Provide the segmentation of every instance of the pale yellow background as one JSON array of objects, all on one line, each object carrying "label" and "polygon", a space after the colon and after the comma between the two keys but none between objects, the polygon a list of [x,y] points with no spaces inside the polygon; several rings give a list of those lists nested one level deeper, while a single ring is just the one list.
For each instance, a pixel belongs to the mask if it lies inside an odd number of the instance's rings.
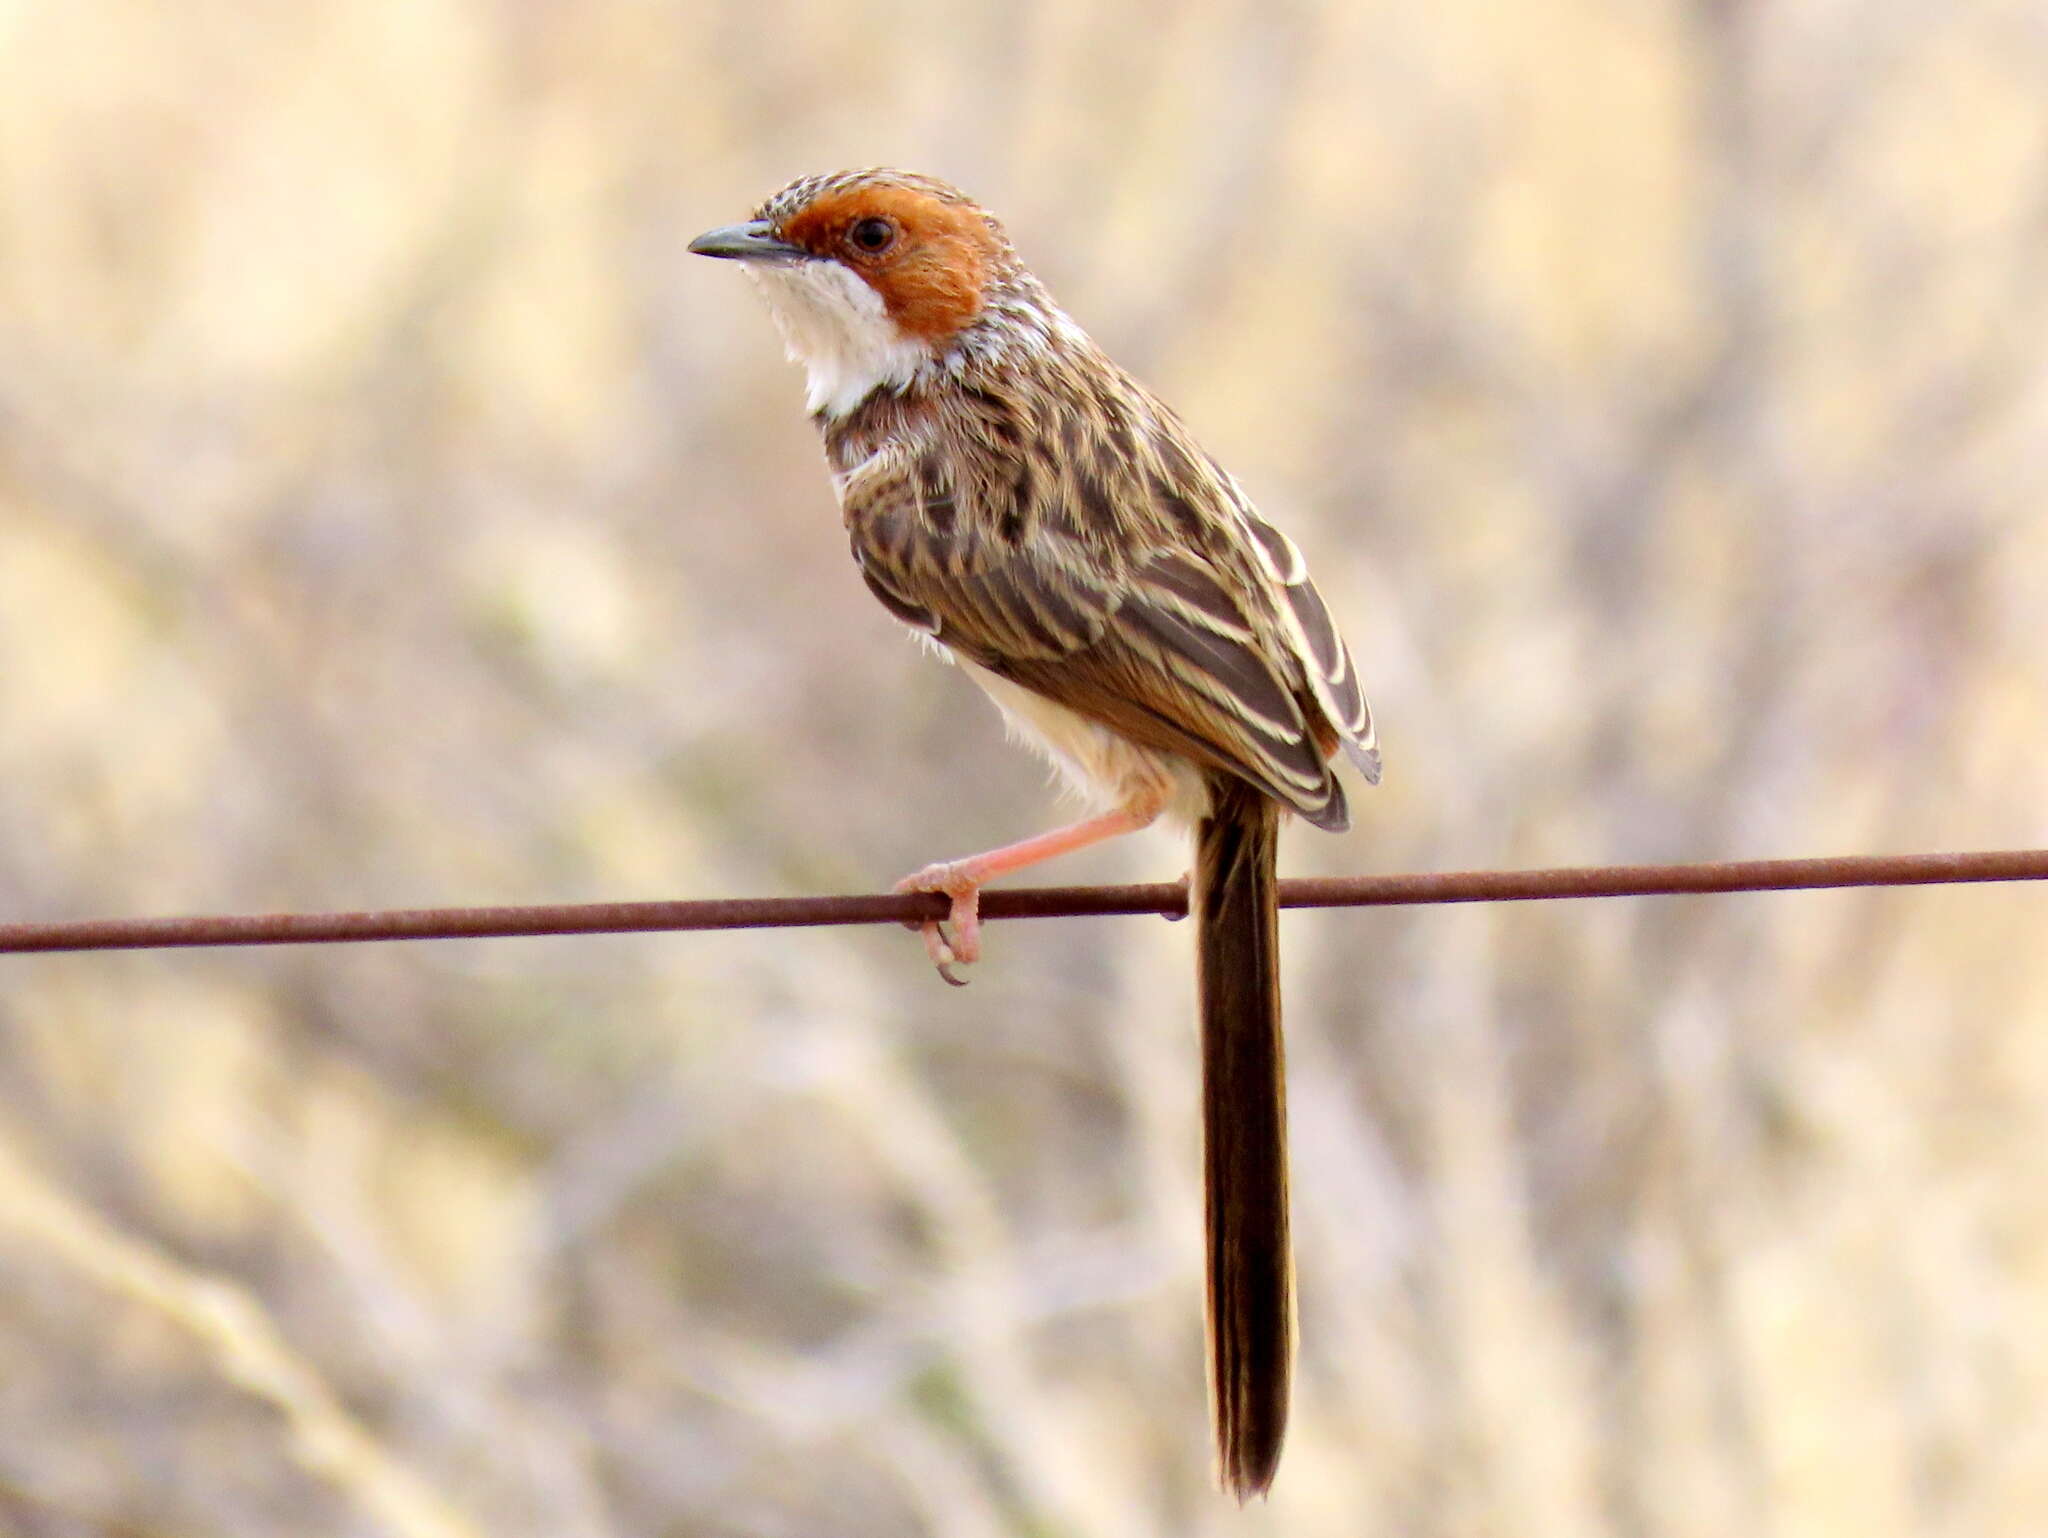
[{"label": "pale yellow background", "polygon": [[[852,572],[793,371],[739,274],[682,249],[797,174],[881,162],[946,174],[985,199],[1078,319],[1170,401],[1308,552],[1374,690],[1388,769],[1345,838],[1289,833],[1292,871],[1348,872],[2048,843],[2048,14],[2036,0],[1109,4],[0,0],[0,912],[19,917],[859,890],[1049,821],[1054,798],[969,685],[909,645]],[[2048,893],[2008,888],[1295,915],[1286,920],[1303,1351],[1293,1438],[1272,1502],[1241,1513],[1207,1485],[1188,934],[1146,919],[999,925],[970,990],[942,989],[906,934],[877,930],[0,960],[0,1532],[179,1535],[1536,1535],[2024,1538],[2048,1526]],[[1055,879],[1171,878],[1184,853],[1154,834],[1070,863]]]}]

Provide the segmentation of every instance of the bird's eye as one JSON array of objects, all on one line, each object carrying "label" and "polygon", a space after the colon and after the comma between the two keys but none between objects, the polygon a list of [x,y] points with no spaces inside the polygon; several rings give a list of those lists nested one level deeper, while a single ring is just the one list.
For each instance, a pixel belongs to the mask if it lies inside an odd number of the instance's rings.
[{"label": "bird's eye", "polygon": [[890,220],[877,217],[860,220],[850,230],[850,239],[858,249],[871,254],[883,252],[892,244],[896,236],[896,228]]}]

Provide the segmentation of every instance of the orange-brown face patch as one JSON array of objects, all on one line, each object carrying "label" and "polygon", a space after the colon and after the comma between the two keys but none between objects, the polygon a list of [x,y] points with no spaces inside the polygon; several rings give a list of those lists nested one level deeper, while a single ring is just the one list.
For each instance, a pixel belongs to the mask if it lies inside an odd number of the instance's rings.
[{"label": "orange-brown face patch", "polygon": [[[902,331],[940,346],[979,315],[996,243],[984,217],[970,204],[948,202],[911,187],[861,186],[819,197],[786,221],[778,234],[818,256],[838,260],[864,278],[883,300],[888,314]],[[855,228],[870,220],[887,220],[895,236],[881,251],[868,252],[852,238]]]}]

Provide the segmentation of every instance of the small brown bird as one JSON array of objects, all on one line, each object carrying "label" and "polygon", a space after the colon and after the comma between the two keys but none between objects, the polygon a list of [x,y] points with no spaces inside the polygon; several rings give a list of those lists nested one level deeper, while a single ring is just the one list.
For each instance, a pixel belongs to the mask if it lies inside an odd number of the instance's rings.
[{"label": "small brown bird", "polygon": [[962,666],[1092,805],[1095,816],[1020,843],[922,869],[897,888],[950,895],[950,923],[923,926],[941,975],[978,957],[977,891],[992,877],[1169,817],[1194,827],[1193,888],[1202,1041],[1210,1378],[1221,1480],[1241,1501],[1270,1486],[1285,1431],[1294,1348],[1276,894],[1276,833],[1287,810],[1333,832],[1348,826],[1347,804],[1330,762],[1341,748],[1370,782],[1380,775],[1372,722],[1349,655],[1294,543],[1265,520],[1169,410],[1102,353],[1019,261],[995,219],[947,183],[879,168],[803,178],[766,200],[751,221],[705,232],[688,249],[744,263],[765,295],[807,382],[857,565],[882,605]]}]

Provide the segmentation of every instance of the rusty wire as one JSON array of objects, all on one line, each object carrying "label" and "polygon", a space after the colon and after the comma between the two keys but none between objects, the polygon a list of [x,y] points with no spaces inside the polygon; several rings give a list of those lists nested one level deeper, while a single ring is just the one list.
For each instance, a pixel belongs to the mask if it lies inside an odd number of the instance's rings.
[{"label": "rusty wire", "polygon": [[[890,923],[944,916],[948,903],[938,895],[879,895],[658,901],[344,912],[69,920],[0,924],[0,954],[681,931]],[[2048,849],[1315,878],[1282,881],[1279,898],[1284,907],[1382,906],[2048,880]],[[1152,914],[1178,919],[1187,911],[1184,886],[1167,884],[991,890],[983,894],[981,914],[987,919]]]}]

